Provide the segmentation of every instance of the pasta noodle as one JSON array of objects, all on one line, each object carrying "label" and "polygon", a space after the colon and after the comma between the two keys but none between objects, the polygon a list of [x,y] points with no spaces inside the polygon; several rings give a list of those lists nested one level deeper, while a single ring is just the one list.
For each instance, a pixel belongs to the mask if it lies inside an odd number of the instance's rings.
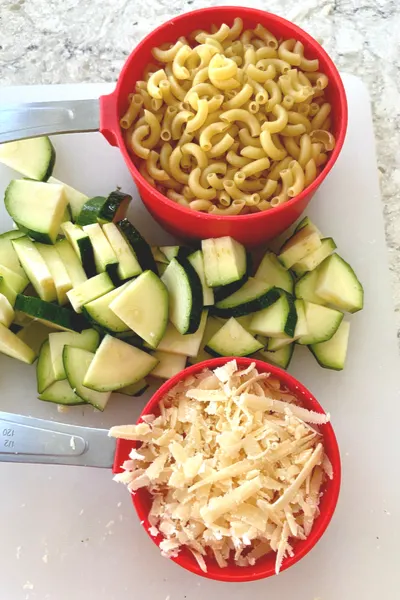
[{"label": "pasta noodle", "polygon": [[201,171],[200,167],[197,167],[191,171],[188,180],[188,184],[190,188],[196,197],[200,199],[213,200],[216,196],[216,190],[213,188],[206,188],[202,186],[200,181]]},{"label": "pasta noodle", "polygon": [[209,31],[199,30],[152,50],[155,62],[144,67],[142,79],[134,83],[128,106],[120,121],[128,151],[137,156],[141,175],[171,200],[194,210],[211,214],[236,215],[268,210],[294,197],[315,180],[336,144],[331,129],[334,117],[326,90],[329,84],[328,77],[319,70],[319,60],[306,55],[303,44],[295,39],[279,40],[261,24],[243,31],[243,20],[238,17],[231,23],[211,24]]}]

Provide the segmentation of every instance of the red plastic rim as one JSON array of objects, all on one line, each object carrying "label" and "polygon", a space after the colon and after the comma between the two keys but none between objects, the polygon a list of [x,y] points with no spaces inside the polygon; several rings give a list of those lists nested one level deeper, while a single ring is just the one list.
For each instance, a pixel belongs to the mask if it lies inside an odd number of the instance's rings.
[{"label": "red plastic rim", "polygon": [[[325,451],[332,464],[334,477],[325,483],[320,503],[320,515],[315,521],[313,528],[308,538],[303,541],[297,541],[294,545],[294,556],[284,559],[281,571],[285,570],[295,564],[311,550],[322,536],[329,524],[335,510],[339,494],[341,481],[341,465],[339,449],[334,431],[330,423],[320,427],[323,439]],[[187,570],[210,579],[236,583],[252,581],[269,577],[275,574],[275,554],[271,553],[259,561],[254,566],[240,567],[232,564],[222,570],[215,561],[207,560],[208,572],[203,572],[189,551],[183,549],[178,557],[172,560]],[[261,361],[248,358],[235,358],[240,368],[245,368],[254,362],[259,372],[267,372],[278,378],[301,403],[306,408],[324,414],[322,407],[311,393],[298,381],[288,373],[279,368]],[[216,358],[190,366],[163,384],[152,397],[141,413],[138,423],[143,415],[156,413],[159,403],[165,394],[179,382],[189,376],[201,372],[204,368],[213,369],[226,363],[232,358]],[[152,537],[149,533],[150,524],[148,520],[148,515],[151,499],[146,489],[140,489],[132,498],[138,516],[145,530],[157,546],[162,540],[162,536]],[[130,451],[135,444],[125,440],[118,440],[114,472],[121,472],[120,466],[128,457]]]},{"label": "red plastic rim", "polygon": [[[297,196],[290,200],[269,210],[268,214],[279,214],[302,202],[306,196],[311,196],[320,185],[332,168],[338,157],[342,148],[347,128],[347,101],[342,81],[336,68],[329,56],[318,42],[298,26],[283,18],[268,12],[245,7],[231,7],[212,7],[194,11],[177,16],[161,25],[145,37],[134,49],[124,65],[118,80],[116,91],[118,118],[127,109],[127,96],[121,94],[130,78],[132,63],[143,62],[141,58],[148,50],[168,40],[173,41],[183,34],[182,29],[186,34],[199,27],[206,20],[208,24],[214,23],[233,22],[234,18],[240,16],[244,20],[262,24],[279,36],[281,31],[285,31],[285,38],[293,37],[301,41],[304,45],[308,54],[319,59],[324,66],[323,71],[328,74],[330,82],[330,89],[335,91],[338,100],[333,106],[333,116],[337,112],[339,116],[335,128],[336,145],[323,169],[314,181]],[[118,124],[116,135],[117,141],[125,160],[130,166],[132,173],[146,193],[154,194],[158,201],[170,207],[174,207],[177,212],[193,214],[191,210],[172,201],[151,186],[140,173],[125,145],[121,131]],[[208,222],[224,220],[251,225],[262,213],[256,213],[245,215],[227,216],[211,215],[207,213],[198,213],[197,217]],[[107,129],[107,118],[102,124],[102,128]]]}]

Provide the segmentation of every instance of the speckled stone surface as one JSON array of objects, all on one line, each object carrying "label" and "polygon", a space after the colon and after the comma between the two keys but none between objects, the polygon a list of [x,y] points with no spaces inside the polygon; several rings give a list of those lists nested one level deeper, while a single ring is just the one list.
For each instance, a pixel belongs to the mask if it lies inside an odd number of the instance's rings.
[{"label": "speckled stone surface", "polygon": [[174,15],[201,7],[225,4],[248,5],[277,13],[295,22],[321,41],[340,69],[355,74],[363,79],[371,94],[378,154],[378,167],[381,174],[382,195],[394,301],[398,328],[400,329],[400,0],[246,0],[133,0],[0,0],[0,85],[40,84],[114,81],[133,46],[152,29]]}]

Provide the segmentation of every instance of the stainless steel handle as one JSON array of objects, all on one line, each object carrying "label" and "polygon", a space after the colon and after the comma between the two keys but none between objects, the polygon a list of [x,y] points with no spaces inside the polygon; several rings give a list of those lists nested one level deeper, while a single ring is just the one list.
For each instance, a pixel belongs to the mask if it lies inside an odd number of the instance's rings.
[{"label": "stainless steel handle", "polygon": [[88,100],[58,101],[14,104],[10,105],[0,105],[0,143],[13,141],[45,135],[50,135],[75,132],[99,131],[100,123],[99,99],[86,99]]},{"label": "stainless steel handle", "polygon": [[0,462],[15,462],[53,464],[60,464],[111,468],[113,464],[116,444],[116,440],[109,437],[106,430],[76,426],[8,413],[0,412]]}]

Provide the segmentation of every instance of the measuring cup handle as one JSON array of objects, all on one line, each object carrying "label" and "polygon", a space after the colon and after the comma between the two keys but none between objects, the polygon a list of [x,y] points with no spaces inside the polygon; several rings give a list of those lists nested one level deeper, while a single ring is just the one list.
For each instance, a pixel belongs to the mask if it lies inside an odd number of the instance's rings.
[{"label": "measuring cup handle", "polygon": [[13,141],[45,135],[50,135],[74,132],[81,132],[96,131],[100,129],[99,99],[87,99],[86,100],[56,101],[13,104],[0,105],[0,143]]},{"label": "measuring cup handle", "polygon": [[0,412],[0,462],[14,462],[52,464],[63,464],[81,466],[106,467],[111,469],[114,459],[116,440],[109,437],[106,430],[77,426],[28,417],[10,413]]}]

